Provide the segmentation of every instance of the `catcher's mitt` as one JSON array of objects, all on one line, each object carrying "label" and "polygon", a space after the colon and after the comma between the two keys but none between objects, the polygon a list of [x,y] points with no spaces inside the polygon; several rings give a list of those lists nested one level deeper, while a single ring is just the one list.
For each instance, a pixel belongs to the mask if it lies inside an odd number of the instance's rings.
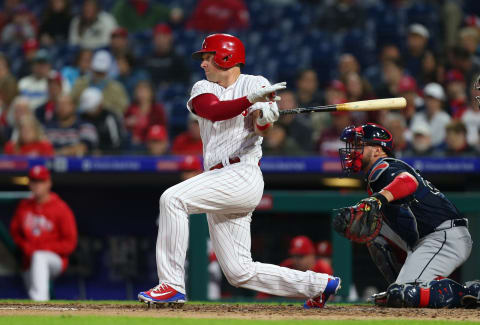
[{"label": "catcher's mitt", "polygon": [[376,197],[371,197],[361,200],[356,206],[341,208],[333,219],[333,226],[336,231],[347,238],[358,243],[365,243],[371,241],[379,234],[382,224],[382,215],[380,211],[381,203]]}]

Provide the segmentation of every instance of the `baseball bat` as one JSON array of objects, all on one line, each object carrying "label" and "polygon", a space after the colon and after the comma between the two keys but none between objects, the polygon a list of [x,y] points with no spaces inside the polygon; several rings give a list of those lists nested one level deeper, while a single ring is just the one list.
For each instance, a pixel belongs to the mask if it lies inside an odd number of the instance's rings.
[{"label": "baseball bat", "polygon": [[352,102],[346,102],[348,103],[330,105],[318,106],[302,108],[297,108],[282,110],[279,111],[280,115],[305,113],[318,112],[350,111],[374,111],[381,110],[402,109],[406,107],[406,99],[402,97],[395,98],[391,98],[368,100]]}]

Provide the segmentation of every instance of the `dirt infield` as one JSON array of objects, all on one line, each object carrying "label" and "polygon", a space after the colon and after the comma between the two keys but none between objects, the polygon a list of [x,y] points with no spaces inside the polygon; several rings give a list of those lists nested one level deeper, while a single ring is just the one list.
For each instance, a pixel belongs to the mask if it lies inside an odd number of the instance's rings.
[{"label": "dirt infield", "polygon": [[126,304],[109,304],[63,303],[59,304],[51,303],[13,303],[0,303],[0,316],[9,315],[92,315],[115,316],[150,317],[210,318],[255,319],[268,319],[272,320],[291,319],[332,319],[344,320],[349,319],[353,320],[366,319],[423,319],[446,320],[465,320],[476,321],[480,320],[480,309],[441,309],[437,310],[431,309],[403,309],[379,308],[374,306],[356,305],[330,305],[324,309],[305,310],[299,305],[273,305],[251,304],[186,304],[180,307],[150,308],[143,304],[138,303]]}]

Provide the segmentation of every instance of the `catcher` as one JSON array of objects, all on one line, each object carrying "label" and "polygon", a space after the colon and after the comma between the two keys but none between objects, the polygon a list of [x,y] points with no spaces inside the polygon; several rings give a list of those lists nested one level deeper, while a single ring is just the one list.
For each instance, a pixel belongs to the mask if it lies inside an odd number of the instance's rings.
[{"label": "catcher", "polygon": [[[371,257],[387,281],[391,283],[386,292],[375,296],[375,304],[396,307],[456,307],[476,304],[479,298],[480,282],[476,281],[461,285],[452,280],[442,278],[447,277],[469,257],[472,247],[472,242],[468,227],[468,220],[462,217],[454,205],[436,188],[416,170],[405,162],[391,157],[393,142],[392,136],[388,130],[379,125],[369,123],[358,127],[350,126],[342,131],[341,140],[347,145],[339,151],[343,170],[347,173],[364,171],[369,197],[362,200],[355,206],[340,209],[333,221],[334,229],[347,238],[358,243],[366,243]],[[403,251],[404,261],[400,258],[399,251]]]}]

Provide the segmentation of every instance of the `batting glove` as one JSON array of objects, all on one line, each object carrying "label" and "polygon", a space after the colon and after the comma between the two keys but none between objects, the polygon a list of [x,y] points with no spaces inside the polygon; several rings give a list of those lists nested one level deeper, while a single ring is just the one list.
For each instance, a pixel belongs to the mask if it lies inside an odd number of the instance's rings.
[{"label": "batting glove", "polygon": [[257,119],[257,125],[262,126],[264,126],[270,123],[277,121],[279,117],[279,113],[278,108],[276,104],[271,102],[267,107],[262,108],[262,112],[261,116]]},{"label": "batting glove", "polygon": [[248,99],[250,103],[254,104],[258,102],[264,102],[279,101],[281,98],[274,93],[279,90],[287,88],[286,87],[286,82],[281,82],[270,86],[263,87],[247,95],[247,99]]}]

